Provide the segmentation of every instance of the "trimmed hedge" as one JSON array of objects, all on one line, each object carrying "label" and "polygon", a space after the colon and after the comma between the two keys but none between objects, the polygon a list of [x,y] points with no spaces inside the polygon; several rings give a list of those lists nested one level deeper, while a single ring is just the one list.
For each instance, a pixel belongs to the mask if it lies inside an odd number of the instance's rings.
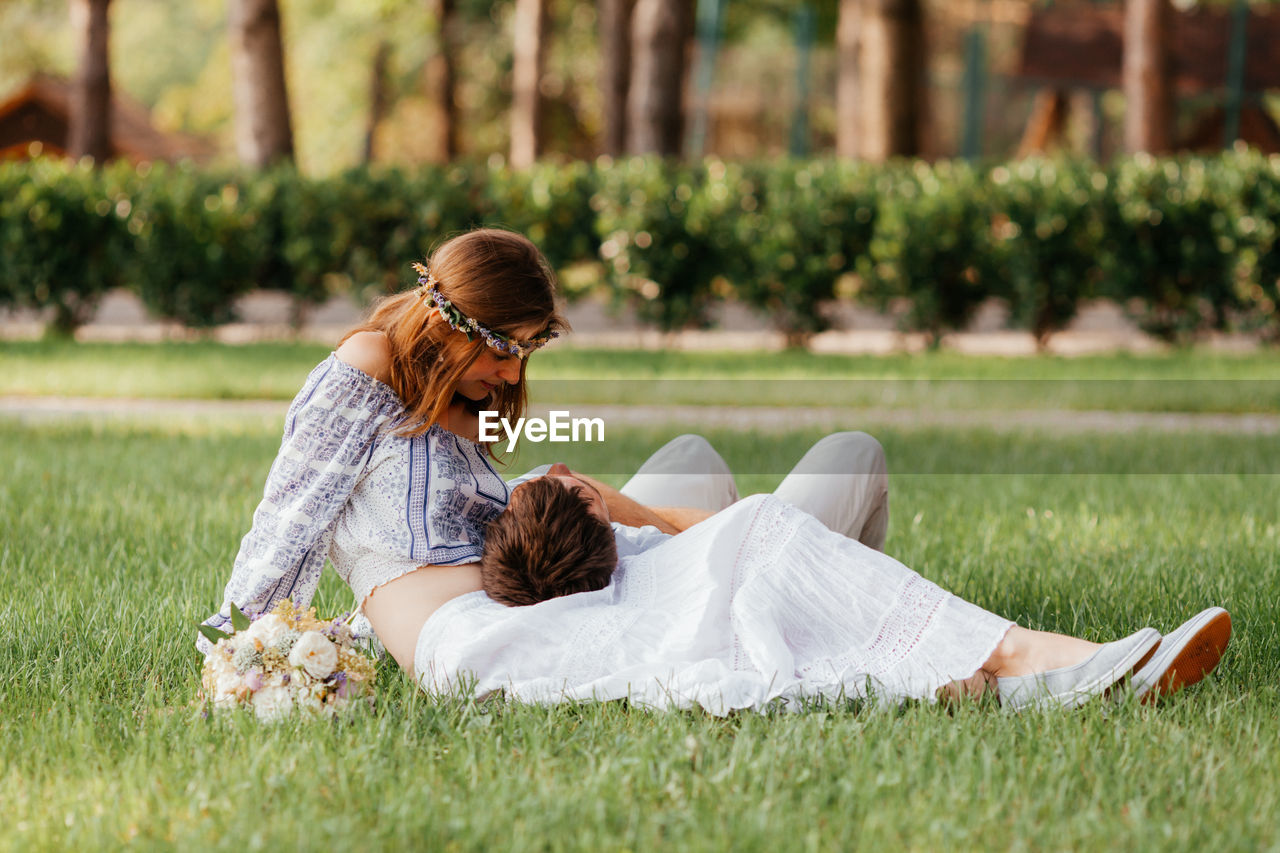
[{"label": "trimmed hedge", "polygon": [[408,265],[450,234],[481,224],[503,225],[529,234],[559,270],[587,263],[603,271],[596,286],[665,330],[708,325],[715,302],[736,297],[761,311],[796,344],[828,326],[821,308],[840,291],[877,305],[904,309],[905,325],[937,339],[967,323],[977,306],[992,296],[1007,300],[1012,323],[1032,331],[1041,344],[1071,321],[1083,300],[1109,296],[1127,307],[1145,329],[1170,341],[1187,341],[1210,329],[1240,328],[1280,340],[1276,306],[1280,299],[1280,158],[1241,150],[1209,158],[1128,158],[1104,167],[1080,160],[1028,160],[982,168],[959,162],[898,162],[880,166],[819,159],[762,164],[681,164],[646,158],[539,166],[525,171],[469,163],[416,169],[360,169],[312,180],[286,168],[254,174],[197,170],[188,166],[112,166],[98,171],[56,160],[0,163],[0,306],[51,310],[55,331],[71,332],[113,286],[132,288],[155,315],[200,328],[229,320],[237,296],[259,286],[291,294],[299,322],[308,308],[344,292],[366,300],[411,283]]},{"label": "trimmed hedge", "polygon": [[732,236],[734,202],[738,190],[724,165],[714,160],[696,168],[652,158],[633,158],[596,171],[597,189],[591,200],[600,247],[615,300],[632,304],[639,317],[666,330],[710,326],[709,311],[713,302],[724,294],[717,293],[716,282],[736,260],[732,251],[738,247]]},{"label": "trimmed hedge", "polygon": [[964,163],[917,163],[904,170],[887,172],[876,184],[882,201],[880,213],[868,254],[861,259],[865,282],[863,293],[885,308],[894,300],[902,300],[911,306],[905,320],[910,328],[924,332],[935,347],[945,331],[963,329],[981,303],[990,296],[1007,296],[1008,277],[1001,275],[992,239],[992,212],[986,180],[977,170]]},{"label": "trimmed hedge", "polygon": [[746,263],[745,268],[733,270],[738,296],[765,312],[792,345],[801,345],[812,335],[830,327],[821,307],[836,298],[838,283],[868,252],[881,206],[874,185],[875,170],[862,165],[833,161],[808,161],[755,169],[743,185],[736,237],[743,250],[733,255]]},{"label": "trimmed hedge", "polygon": [[1169,341],[1185,338],[1205,328],[1227,329],[1229,317],[1245,308],[1235,287],[1236,250],[1239,186],[1232,186],[1234,172],[1219,161],[1158,159],[1142,156],[1118,164],[1112,175],[1115,185],[1105,202],[1105,232],[1112,245],[1105,255],[1105,294],[1128,302],[1142,329]]},{"label": "trimmed hedge", "polygon": [[37,161],[28,165],[0,164],[0,305],[38,310],[52,309],[51,332],[68,334],[89,318],[105,292],[124,283],[122,264],[130,257],[134,241],[124,225],[130,211],[117,205],[100,176],[89,169],[53,161]]},{"label": "trimmed hedge", "polygon": [[1084,163],[1068,161],[1044,162],[1029,160],[991,171],[992,238],[999,268],[994,275],[1003,275],[1004,295],[1010,302],[1013,323],[1031,331],[1042,349],[1052,334],[1066,327],[1073,320],[1082,301],[1098,293],[1104,275],[1098,259],[1103,256],[1105,195],[1109,177]]}]

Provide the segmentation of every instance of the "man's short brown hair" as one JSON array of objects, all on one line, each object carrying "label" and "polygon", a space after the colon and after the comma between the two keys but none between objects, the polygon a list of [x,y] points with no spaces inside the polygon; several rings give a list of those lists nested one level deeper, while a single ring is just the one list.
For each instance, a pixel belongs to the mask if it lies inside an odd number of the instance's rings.
[{"label": "man's short brown hair", "polygon": [[543,477],[521,484],[513,494],[508,508],[487,526],[481,564],[481,578],[485,592],[496,601],[512,606],[528,605],[559,596],[601,589],[608,585],[617,564],[617,550],[611,526],[590,511],[590,503],[579,491],[552,477]]}]

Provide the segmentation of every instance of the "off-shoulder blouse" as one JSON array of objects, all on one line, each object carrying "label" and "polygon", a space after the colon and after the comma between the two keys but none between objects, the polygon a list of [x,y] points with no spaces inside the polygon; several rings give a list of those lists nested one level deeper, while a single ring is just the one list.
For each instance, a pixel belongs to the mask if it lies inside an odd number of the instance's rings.
[{"label": "off-shoulder blouse", "polygon": [[[232,601],[243,611],[265,612],[286,598],[307,606],[315,593],[327,556],[361,604],[372,590],[423,565],[457,565],[480,560],[484,526],[507,506],[511,488],[491,466],[483,447],[435,425],[422,435],[407,438],[394,432],[407,415],[402,402],[391,388],[332,355],[314,369],[288,410],[281,447],[272,466],[251,528],[242,541],[219,611],[205,623],[226,631]],[[197,645],[207,653],[208,642],[201,636]]]}]

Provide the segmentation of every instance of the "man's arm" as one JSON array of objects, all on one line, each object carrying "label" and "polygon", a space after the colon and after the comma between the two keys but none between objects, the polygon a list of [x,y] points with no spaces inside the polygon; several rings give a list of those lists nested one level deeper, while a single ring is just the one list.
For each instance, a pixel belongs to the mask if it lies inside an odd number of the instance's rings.
[{"label": "man's arm", "polygon": [[648,507],[650,511],[664,520],[679,531],[683,531],[715,514],[711,511],[694,507]]},{"label": "man's arm", "polygon": [[714,514],[701,509],[685,507],[664,507],[654,508],[645,506],[624,495],[616,489],[578,472],[571,472],[575,476],[597,489],[604,499],[612,521],[628,526],[637,527],[651,525],[668,534],[676,534]]}]

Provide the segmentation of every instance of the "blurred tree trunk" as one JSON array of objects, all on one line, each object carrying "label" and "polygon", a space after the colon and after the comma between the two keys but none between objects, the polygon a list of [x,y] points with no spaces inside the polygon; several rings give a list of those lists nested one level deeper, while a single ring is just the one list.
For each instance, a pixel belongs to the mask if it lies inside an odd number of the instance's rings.
[{"label": "blurred tree trunk", "polygon": [[294,159],[294,149],[285,75],[280,15],[276,0],[230,0],[231,64],[236,117],[236,139],[238,155],[243,163],[260,168],[277,161]]},{"label": "blurred tree trunk", "polygon": [[456,83],[457,20],[455,0],[427,0],[428,10],[436,22],[436,51],[428,60],[424,69],[424,81],[429,103],[434,113],[435,134],[437,142],[432,159],[438,162],[448,162],[456,158],[459,152],[457,117],[458,112],[455,93]]},{"label": "blurred tree trunk", "polygon": [[71,97],[67,150],[72,157],[91,157],[98,166],[112,155],[111,124],[111,90],[109,60],[109,0],[71,0],[70,13],[72,27],[77,45],[78,65]]},{"label": "blurred tree trunk", "polygon": [[861,36],[859,50],[860,94],[860,156],[876,163],[894,156],[914,156],[919,153],[925,58],[921,0],[863,0],[861,12]]},{"label": "blurred tree trunk", "polygon": [[1124,24],[1123,85],[1126,98],[1125,131],[1126,151],[1166,152],[1171,149],[1173,104],[1167,52],[1171,12],[1168,0],[1126,0]]},{"label": "blurred tree trunk", "polygon": [[636,0],[598,0],[598,26],[602,77],[601,81],[604,123],[603,153],[613,156],[625,154],[627,139],[627,105],[631,71],[631,18]]},{"label": "blurred tree trunk", "polygon": [[533,165],[542,152],[541,122],[542,104],[540,89],[545,57],[545,39],[547,20],[546,0],[515,0],[513,54],[513,91],[511,135],[509,160],[514,168],[524,168]]},{"label": "blurred tree trunk", "polygon": [[375,146],[377,129],[384,118],[387,110],[386,69],[389,57],[390,47],[387,41],[380,40],[376,49],[371,70],[370,93],[370,110],[366,129],[363,161],[366,165],[373,162],[375,154]]},{"label": "blurred tree trunk", "polygon": [[837,80],[836,103],[837,116],[836,137],[837,157],[854,158],[859,155],[859,53],[862,0],[840,0],[839,4],[837,28]]},{"label": "blurred tree trunk", "polygon": [[683,133],[683,97],[685,88],[687,45],[693,22],[693,3],[686,0],[636,0],[632,21],[632,68],[630,89],[628,95],[628,151],[638,154],[656,153],[666,156],[675,156],[681,152]]}]

